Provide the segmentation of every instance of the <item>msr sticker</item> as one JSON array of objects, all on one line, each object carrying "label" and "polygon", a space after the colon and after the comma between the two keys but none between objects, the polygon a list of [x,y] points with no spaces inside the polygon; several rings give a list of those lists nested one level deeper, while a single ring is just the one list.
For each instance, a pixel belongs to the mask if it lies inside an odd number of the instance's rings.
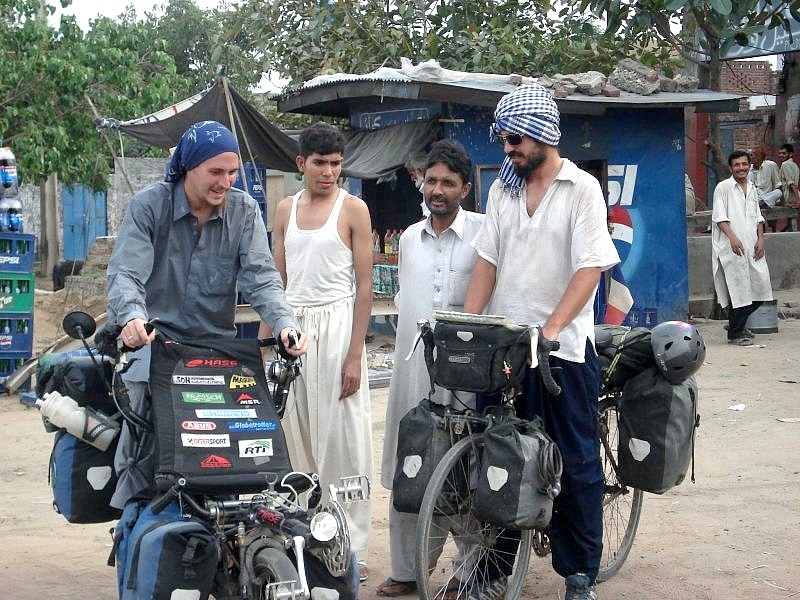
[{"label": "msr sticker", "polygon": [[187,447],[230,447],[230,436],[227,434],[207,435],[199,434],[181,433],[182,446]]},{"label": "msr sticker", "polygon": [[257,414],[255,409],[196,409],[195,412],[196,417],[200,419],[213,419],[217,418],[234,419],[239,419],[256,418]]},{"label": "msr sticker", "polygon": [[229,432],[254,431],[274,431],[278,428],[274,421],[260,420],[256,421],[230,421],[226,422],[227,427]]},{"label": "msr sticker", "polygon": [[256,381],[254,377],[249,377],[238,375],[232,375],[230,381],[229,385],[230,389],[236,389],[252,387],[256,387]]},{"label": "msr sticker", "polygon": [[238,440],[239,450],[239,456],[242,457],[249,458],[267,456],[273,456],[273,450],[272,439],[259,439],[255,440]]},{"label": "msr sticker", "polygon": [[181,392],[181,396],[184,403],[201,404],[225,404],[225,398],[224,394],[220,393],[194,392]]},{"label": "msr sticker", "polygon": [[221,375],[207,376],[172,375],[172,384],[189,385],[203,385],[207,386],[214,385],[225,385],[225,377]]},{"label": "msr sticker", "polygon": [[236,402],[240,405],[259,405],[262,403],[258,399],[246,393],[242,393],[237,397]]},{"label": "msr sticker", "polygon": [[220,456],[211,454],[203,460],[200,463],[201,468],[231,468],[232,466],[231,462],[225,458]]},{"label": "msr sticker", "polygon": [[213,422],[209,421],[200,421],[186,420],[181,423],[181,428],[187,431],[212,431],[216,430],[217,425]]},{"label": "msr sticker", "polygon": [[238,361],[230,359],[192,359],[185,362],[184,365],[189,368],[203,367],[220,368],[233,368],[238,366]]}]

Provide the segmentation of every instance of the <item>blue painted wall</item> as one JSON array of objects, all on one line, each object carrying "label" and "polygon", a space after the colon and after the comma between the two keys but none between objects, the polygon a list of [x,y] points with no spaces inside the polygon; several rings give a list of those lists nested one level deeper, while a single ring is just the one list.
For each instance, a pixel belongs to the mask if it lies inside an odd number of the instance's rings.
[{"label": "blue painted wall", "polygon": [[[684,131],[683,108],[667,109],[608,110],[604,116],[591,116],[562,114],[560,154],[575,161],[605,161],[608,172],[608,202],[614,230],[612,235],[623,262],[622,270],[636,302],[625,324],[651,326],[661,321],[686,318],[688,311],[688,256],[686,238],[684,184]],[[444,123],[443,137],[459,140],[471,155],[475,168],[473,176],[480,199],[484,202],[496,166],[504,160],[500,146],[490,140],[488,132],[494,109],[454,105],[440,111],[453,119],[463,119],[463,123]],[[362,108],[364,113],[375,113],[380,106]]]}]

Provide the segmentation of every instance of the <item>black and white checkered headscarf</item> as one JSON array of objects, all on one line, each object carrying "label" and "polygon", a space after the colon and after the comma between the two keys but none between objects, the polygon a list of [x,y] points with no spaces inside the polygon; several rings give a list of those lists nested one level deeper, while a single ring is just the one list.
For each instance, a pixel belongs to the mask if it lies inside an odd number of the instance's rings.
[{"label": "black and white checkered headscarf", "polygon": [[[490,128],[490,135],[493,139],[500,131],[525,135],[547,145],[557,146],[561,136],[559,127],[560,117],[558,108],[550,92],[539,84],[531,83],[520,86],[512,92],[502,97],[495,110],[494,121]],[[515,172],[510,158],[506,157],[498,175],[508,187],[521,188],[524,182]]]}]

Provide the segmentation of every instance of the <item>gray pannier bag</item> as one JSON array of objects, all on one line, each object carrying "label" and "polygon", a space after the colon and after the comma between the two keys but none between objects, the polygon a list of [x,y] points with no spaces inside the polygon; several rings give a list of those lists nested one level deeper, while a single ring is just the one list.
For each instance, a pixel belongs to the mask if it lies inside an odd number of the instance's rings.
[{"label": "gray pannier bag", "polygon": [[673,384],[666,380],[656,368],[652,367],[632,378],[625,384],[619,407],[619,434],[618,457],[621,480],[627,485],[645,491],[661,494],[682,482],[693,459],[695,430],[699,425],[699,416],[697,412],[698,389],[695,379],[691,377],[678,384]]},{"label": "gray pannier bag", "polygon": [[557,446],[547,434],[539,416],[529,421],[507,416],[501,418],[501,422],[487,429],[485,433],[485,445],[480,461],[480,468],[472,508],[474,516],[481,520],[504,528],[518,530],[547,527],[551,519],[554,499],[560,491],[560,479],[562,471],[562,459]]},{"label": "gray pannier bag", "polygon": [[451,431],[444,416],[447,408],[424,398],[419,404],[404,415],[399,424],[398,443],[396,454],[396,464],[392,489],[393,506],[398,512],[411,513],[418,513],[429,481],[435,469],[443,457],[449,450],[463,435],[457,435]]}]

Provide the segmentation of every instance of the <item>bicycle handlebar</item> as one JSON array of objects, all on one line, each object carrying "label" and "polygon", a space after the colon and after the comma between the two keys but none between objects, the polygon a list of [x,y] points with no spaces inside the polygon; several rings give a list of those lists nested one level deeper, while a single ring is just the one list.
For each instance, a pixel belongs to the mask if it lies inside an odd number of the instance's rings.
[{"label": "bicycle handlebar", "polygon": [[548,393],[554,396],[559,396],[561,393],[561,388],[554,380],[550,367],[549,356],[552,351],[557,351],[560,347],[560,342],[557,340],[549,340],[543,336],[541,327],[537,326],[538,333],[537,340],[536,356],[543,382]]}]

